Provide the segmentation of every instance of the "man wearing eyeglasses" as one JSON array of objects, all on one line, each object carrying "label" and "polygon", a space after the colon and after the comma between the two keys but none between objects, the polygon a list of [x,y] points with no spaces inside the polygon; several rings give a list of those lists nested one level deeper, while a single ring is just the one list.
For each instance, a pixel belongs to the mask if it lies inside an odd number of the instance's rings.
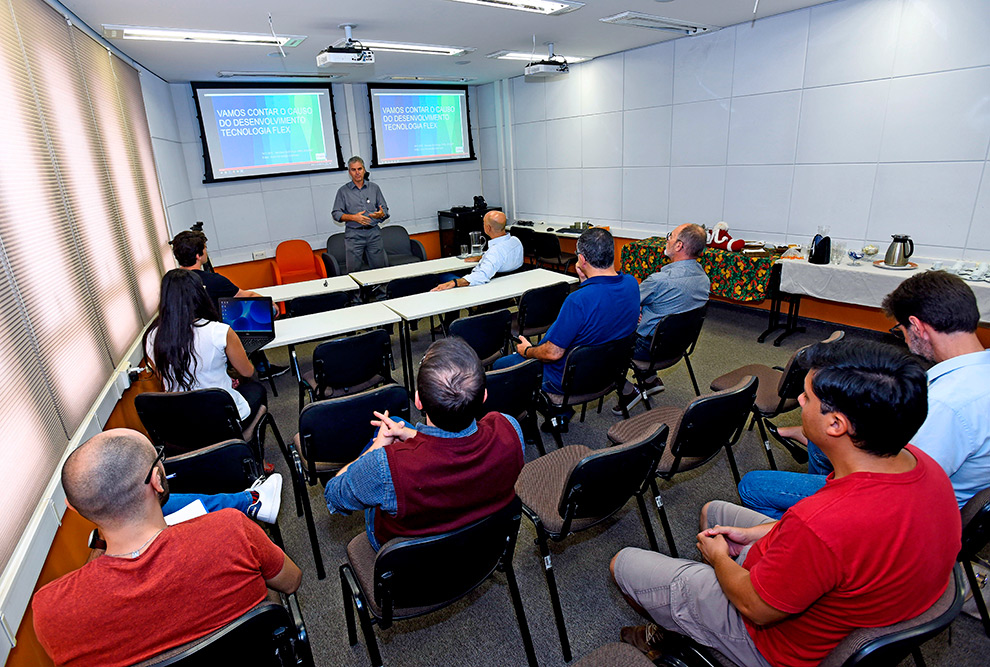
[{"label": "man wearing eyeglasses", "polygon": [[130,665],[206,635],[226,625],[264,600],[269,589],[287,593],[295,592],[301,580],[301,570],[245,515],[229,508],[168,527],[161,509],[169,494],[165,472],[155,449],[143,435],[127,429],[115,429],[95,436],[71,453],[63,467],[61,477],[68,507],[98,525],[107,545],[105,554],[38,590],[33,600],[35,634],[47,652],[58,665]]},{"label": "man wearing eyeglasses", "polygon": [[[882,301],[885,312],[899,323],[890,332],[904,337],[911,352],[935,364],[927,371],[929,385],[928,416],[911,442],[939,463],[950,479],[960,508],[979,491],[990,485],[990,350],[985,350],[976,333],[980,315],[974,293],[961,278],[943,271],[928,271],[914,275],[902,283]],[[780,434],[807,444],[814,474],[773,471],[756,471],[746,474],[738,487],[744,505],[775,519],[797,501],[814,493],[825,484],[825,478],[832,466],[813,442],[809,442],[800,427],[778,429]]]}]

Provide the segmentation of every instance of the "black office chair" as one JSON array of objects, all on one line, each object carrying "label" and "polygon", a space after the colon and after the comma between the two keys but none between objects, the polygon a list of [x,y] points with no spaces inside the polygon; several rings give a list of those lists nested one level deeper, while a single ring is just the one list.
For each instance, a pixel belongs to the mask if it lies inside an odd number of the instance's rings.
[{"label": "black office chair", "polygon": [[[433,274],[394,279],[388,282],[385,289],[387,299],[394,299],[428,292],[441,283],[440,276]],[[431,315],[429,322],[431,329],[431,340],[435,340],[435,334],[438,329],[434,325],[434,319]],[[411,330],[418,329],[418,321],[408,323]]]},{"label": "black office chair", "polygon": [[202,667],[207,665],[240,664],[262,667],[313,667],[314,664],[308,635],[295,594],[283,597],[283,603],[266,600],[225,626],[201,638],[164,652],[148,660],[138,663],[133,667]]},{"label": "black office chair", "polygon": [[959,556],[959,560],[962,564],[974,595],[974,599],[986,634],[990,638],[990,618],[980,585],[973,568],[972,561],[979,559],[978,554],[990,541],[990,487],[979,492],[970,499],[962,509],[962,545]]},{"label": "black office chair", "polygon": [[537,534],[536,538],[551,599],[564,659],[569,662],[572,656],[548,546],[548,540],[562,541],[569,535],[596,525],[622,509],[631,497],[636,498],[652,550],[659,551],[656,536],[647,511],[645,499],[658,464],[664,452],[668,431],[667,425],[660,424],[641,441],[595,451],[585,446],[566,446],[524,465],[515,485],[516,492],[523,504],[523,511],[533,523]]},{"label": "black office chair", "polygon": [[[225,441],[173,457],[166,457],[164,461],[165,470],[169,477],[169,488],[172,493],[215,494],[240,492],[250,487],[263,473],[262,467],[255,458],[253,449],[245,441],[237,439]],[[284,550],[284,545],[278,523],[260,523],[267,530],[273,542]]]},{"label": "black office chair", "polygon": [[323,342],[315,348],[311,365],[300,367],[299,400],[299,410],[303,409],[307,394],[311,402],[360,392],[381,384],[393,383],[389,361],[391,357],[391,340],[387,332],[379,328],[365,332]]},{"label": "black office chair", "polygon": [[[345,234],[341,232],[329,236],[327,240],[326,251],[321,256],[325,266],[328,277],[347,275],[346,264],[346,257]],[[362,266],[356,270],[363,270],[368,268],[362,261]]]},{"label": "black office chair", "polygon": [[536,232],[532,229],[514,224],[509,230],[510,235],[519,239],[523,247],[524,259],[529,259],[534,262],[536,257],[535,250],[535,237]]},{"label": "black office chair", "polygon": [[[844,638],[821,663],[819,667],[890,667],[898,664],[910,654],[916,667],[925,667],[926,663],[920,650],[921,645],[947,628],[958,615],[963,605],[963,575],[958,564],[954,568],[944,593],[929,609],[914,618],[885,627],[856,629]],[[710,648],[699,645],[690,639],[673,633],[667,633],[664,638],[664,656],[655,664],[671,667],[741,667],[724,655]]]},{"label": "black office chair", "polygon": [[521,363],[507,368],[486,372],[486,380],[487,398],[483,406],[485,413],[495,411],[512,416],[519,422],[527,443],[535,444],[541,456],[545,454],[542,436],[537,423],[537,409],[543,376],[543,363],[535,359],[529,359]]},{"label": "black office chair", "polygon": [[292,459],[293,485],[297,498],[301,498],[319,580],[325,578],[323,561],[306,485],[324,484],[346,464],[356,459],[374,436],[375,430],[371,423],[374,411],[388,411],[390,416],[410,422],[409,398],[406,389],[399,385],[391,384],[379,388],[309,404],[301,412],[299,418],[299,431],[290,447]]},{"label": "black office chair", "polygon": [[423,261],[427,259],[424,246],[420,241],[411,239],[405,227],[394,225],[388,225],[381,228],[381,235],[388,266],[394,266]]},{"label": "black office chair", "polygon": [[525,291],[519,298],[517,320],[519,336],[542,336],[550,327],[557,318],[564,301],[570,293],[570,286],[566,283],[561,282]]},{"label": "black office chair", "polygon": [[265,425],[270,428],[288,465],[292,465],[289,453],[272,416],[265,406],[261,406],[249,425],[242,427],[234,400],[226,390],[216,388],[182,392],[146,392],[135,397],[135,407],[139,417],[154,444],[165,448],[166,455],[172,457],[231,439],[243,439],[250,444],[259,463],[264,463],[264,443]]},{"label": "black office chair", "polygon": [[450,324],[448,335],[461,337],[477,354],[483,367],[488,368],[501,356],[506,352],[510,335],[511,313],[507,310],[500,310],[492,312],[465,317],[457,319]]},{"label": "black office chair", "polygon": [[288,317],[294,317],[331,311],[351,306],[356,296],[356,292],[330,292],[332,293],[319,294],[297,297],[289,301],[286,305],[286,312]]},{"label": "black office chair", "polygon": [[661,318],[654,330],[651,344],[649,361],[632,360],[632,368],[640,394],[646,407],[650,408],[647,382],[656,376],[657,371],[672,367],[683,359],[687,367],[696,395],[700,397],[700,390],[690,360],[703,326],[708,304],[687,312],[667,315]]},{"label": "black office chair", "polygon": [[[577,346],[567,353],[562,380],[562,394],[554,394],[542,391],[541,411],[547,418],[549,429],[558,447],[562,447],[563,424],[553,416],[559,413],[561,408],[581,405],[581,422],[585,418],[587,402],[599,400],[598,410],[600,414],[605,396],[621,387],[625,381],[625,374],[630,362],[634,338],[634,334],[624,338],[597,345]],[[620,405],[624,417],[628,418],[628,412],[624,406]]]},{"label": "black office chair", "polygon": [[[753,417],[748,429],[752,430],[754,424],[758,425],[770,469],[777,470],[767,433],[766,423],[771,419],[798,407],[798,397],[804,390],[804,381],[808,371],[803,355],[810,345],[798,349],[788,361],[785,368],[771,367],[760,364],[752,364],[744,366],[721,376],[712,381],[711,386],[712,391],[719,391],[735,385],[745,376],[753,375],[759,378],[759,390],[752,408]],[[784,446],[799,463],[807,462],[807,452],[802,448],[796,448],[788,439],[778,438],[778,442]],[[832,343],[841,340],[845,334],[841,331],[835,331],[822,343]]]},{"label": "black office chair", "polygon": [[[340,566],[341,587],[350,646],[358,643],[354,614],[356,609],[372,665],[380,667],[383,663],[372,625],[376,624],[387,630],[394,621],[417,617],[443,608],[462,598],[487,580],[497,569],[505,573],[528,664],[536,667],[537,661],[512,565],[512,560],[521,517],[519,500],[515,498],[508,506],[470,525],[439,535],[415,538],[398,538],[388,541],[376,555],[364,531],[353,539],[347,546],[347,562]],[[450,657],[455,664],[460,661],[455,657]]]},{"label": "black office chair", "polygon": [[[666,424],[670,429],[668,445],[655,471],[658,478],[669,482],[676,474],[698,468],[713,459],[724,447],[737,487],[740,479],[732,448],[739,438],[758,390],[758,378],[748,375],[735,386],[717,393],[694,399],[685,409],[672,406],[659,407],[613,425],[606,436],[616,444],[639,441],[661,424]],[[665,508],[658,487],[654,481],[653,488],[659,518],[664,529],[671,555],[676,557],[677,553]]]},{"label": "black office chair", "polygon": [[534,233],[534,248],[537,263],[550,269],[566,273],[577,261],[577,255],[572,253],[565,253],[561,249],[558,237],[551,233]]}]

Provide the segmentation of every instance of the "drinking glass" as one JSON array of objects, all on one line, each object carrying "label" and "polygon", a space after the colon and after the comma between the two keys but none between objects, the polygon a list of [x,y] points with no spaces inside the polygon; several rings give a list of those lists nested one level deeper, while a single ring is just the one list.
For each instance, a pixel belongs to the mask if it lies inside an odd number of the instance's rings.
[{"label": "drinking glass", "polygon": [[846,253],[846,243],[838,242],[833,240],[831,244],[831,263],[833,264],[840,265]]},{"label": "drinking glass", "polygon": [[460,255],[461,257],[465,257],[469,255],[470,247],[469,245],[463,244],[461,245],[460,246]]}]

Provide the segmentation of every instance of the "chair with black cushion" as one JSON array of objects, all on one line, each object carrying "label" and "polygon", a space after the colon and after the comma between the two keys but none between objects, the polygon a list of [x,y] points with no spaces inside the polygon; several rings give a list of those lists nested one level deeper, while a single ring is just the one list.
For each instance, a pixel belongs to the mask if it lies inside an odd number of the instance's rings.
[{"label": "chair with black cushion", "polygon": [[295,317],[320,313],[348,307],[354,299],[356,292],[334,292],[297,297],[289,301],[286,305],[287,317]]},{"label": "chair with black cushion", "polygon": [[390,416],[410,422],[409,396],[405,388],[394,383],[379,388],[308,404],[301,412],[299,418],[299,430],[290,446],[293,473],[292,478],[296,496],[301,498],[319,580],[325,578],[324,565],[306,486],[323,485],[344,466],[357,458],[374,436],[375,429],[370,423],[374,411],[388,411]]},{"label": "chair with black cushion", "polygon": [[959,560],[962,564],[969,582],[971,591],[974,591],[974,599],[987,636],[990,637],[990,618],[984,598],[972,564],[972,560],[979,560],[978,554],[990,541],[990,487],[979,492],[970,499],[962,509],[962,546],[959,556]]},{"label": "chair with black cushion", "polygon": [[534,233],[534,249],[537,263],[550,269],[566,273],[577,261],[577,255],[572,253],[566,253],[561,250],[559,238],[551,233]]},{"label": "chair with black cushion", "polygon": [[550,327],[557,318],[564,301],[570,293],[570,286],[565,283],[557,283],[550,285],[525,291],[519,298],[517,319],[519,336],[542,336]]},{"label": "chair with black cushion", "polygon": [[[255,458],[253,450],[245,441],[238,439],[225,441],[184,454],[164,459],[164,466],[169,479],[169,488],[172,493],[215,494],[237,493],[249,488],[263,473],[262,467]],[[284,546],[278,523],[260,524],[268,530],[273,542],[284,550]]]},{"label": "chair with black cushion", "polygon": [[[355,607],[372,665],[380,667],[383,663],[373,628],[374,623],[387,630],[394,621],[413,618],[442,609],[462,598],[484,582],[497,570],[505,573],[528,664],[535,667],[537,662],[512,565],[512,560],[521,517],[519,500],[515,498],[504,508],[467,526],[435,536],[391,539],[376,554],[364,531],[347,545],[347,561],[340,566],[341,587],[350,646],[357,644]],[[461,662],[456,655],[447,659],[454,664]]]},{"label": "chair with black cushion", "polygon": [[[597,345],[576,346],[567,353],[562,380],[562,394],[555,394],[543,391],[541,412],[546,416],[550,431],[558,447],[562,447],[563,424],[552,417],[565,408],[581,404],[581,422],[585,418],[587,403],[599,399],[598,410],[600,414],[605,396],[621,387],[625,381],[625,374],[631,360],[633,341],[633,335],[624,338]],[[629,418],[627,409],[620,405],[624,417]]]},{"label": "chair with black cushion", "polygon": [[393,266],[423,261],[427,259],[424,246],[420,241],[411,239],[405,227],[395,225],[381,226],[381,234],[388,265]]},{"label": "chair with black cushion", "polygon": [[135,408],[140,419],[154,444],[165,448],[166,456],[173,457],[231,439],[242,439],[250,444],[258,462],[264,463],[264,434],[266,425],[270,428],[288,465],[293,466],[289,453],[273,418],[264,405],[260,407],[249,425],[242,427],[237,408],[231,395],[223,389],[213,388],[182,392],[145,392],[135,397]]},{"label": "chair with black cushion", "polygon": [[683,359],[690,376],[696,396],[700,396],[700,390],[690,360],[690,356],[695,348],[703,326],[707,310],[707,304],[699,308],[681,313],[671,314],[662,317],[654,330],[651,344],[649,361],[632,360],[632,368],[638,389],[646,407],[650,409],[647,381],[655,377],[657,372],[674,366]]},{"label": "chair with black cushion", "polygon": [[516,237],[521,243],[523,247],[524,259],[535,260],[535,241],[534,237],[536,233],[534,230],[523,226],[515,225],[508,230],[511,236]]},{"label": "chair with black cushion", "polygon": [[505,353],[510,336],[511,314],[508,310],[500,310],[492,312],[458,318],[449,325],[448,335],[461,337],[477,354],[483,367],[488,368],[501,356]]},{"label": "chair with black cushion", "polygon": [[394,382],[390,369],[391,341],[387,332],[380,328],[365,332],[323,342],[314,349],[311,365],[300,367],[299,406],[302,411],[307,394],[311,402],[360,392],[378,385]]},{"label": "chair with black cushion", "polygon": [[[660,424],[666,424],[670,430],[668,445],[656,470],[656,477],[669,482],[676,474],[698,468],[713,459],[724,447],[737,487],[740,479],[732,448],[739,438],[758,391],[759,381],[755,376],[747,376],[734,386],[722,391],[694,399],[685,409],[674,407],[659,407],[613,425],[607,433],[609,440],[617,444],[640,441]],[[666,535],[671,555],[676,557],[677,553],[669,523],[659,490],[654,481],[653,487],[658,514]]]},{"label": "chair with black cushion", "polygon": [[[434,274],[393,279],[388,282],[385,289],[387,299],[393,299],[428,292],[441,283],[441,276]],[[431,340],[435,340],[434,317],[430,316]],[[419,322],[409,322],[410,329],[416,330]]]},{"label": "chair with black cushion", "polygon": [[200,667],[204,665],[241,664],[262,667],[313,667],[314,664],[308,635],[296,595],[283,597],[282,603],[267,599],[230,623],[204,637],[171,649],[139,663],[133,667]]},{"label": "chair with black cushion", "polygon": [[535,444],[541,456],[545,454],[542,435],[538,427],[536,413],[543,377],[543,363],[535,359],[528,359],[522,363],[503,369],[486,372],[486,381],[487,397],[483,406],[485,412],[500,412],[516,418],[519,422],[527,443]]},{"label": "chair with black cushion", "polygon": [[[345,234],[342,232],[329,236],[327,240],[326,251],[321,256],[326,268],[326,272],[328,276],[338,276],[347,274],[346,263],[346,257]],[[363,270],[368,268],[362,261],[362,266],[356,270]]]},{"label": "chair with black cushion", "polygon": [[[948,628],[959,614],[964,601],[963,574],[958,563],[953,569],[944,593],[930,608],[912,619],[884,627],[856,629],[844,638],[821,663],[819,667],[889,667],[898,665],[910,654],[916,667],[925,667],[926,663],[920,650],[921,645]],[[736,663],[717,651],[700,645],[689,639],[671,633],[665,636],[664,656],[657,664],[681,667],[737,667]]]},{"label": "chair with black cushion", "polygon": [[[797,349],[784,368],[755,364],[746,365],[714,379],[710,386],[713,391],[720,391],[735,385],[744,377],[751,375],[759,377],[759,390],[752,408],[753,417],[749,427],[750,431],[754,424],[758,425],[770,469],[777,470],[767,433],[766,421],[799,407],[798,397],[804,390],[804,382],[808,369],[803,357],[810,345]],[[793,447],[786,439],[778,439],[788,450],[797,461],[802,463],[807,461],[807,452],[802,448]],[[822,343],[834,343],[844,338],[844,331],[835,331]]]},{"label": "chair with black cushion", "polygon": [[657,424],[655,428],[640,441],[596,450],[583,446],[567,446],[525,464],[515,484],[516,493],[523,503],[523,512],[534,524],[537,542],[549,591],[564,659],[570,662],[571,652],[548,545],[549,540],[562,541],[568,536],[596,525],[618,512],[632,497],[636,498],[652,550],[659,551],[656,536],[647,511],[645,499],[658,464],[664,452],[668,431],[667,425]]}]

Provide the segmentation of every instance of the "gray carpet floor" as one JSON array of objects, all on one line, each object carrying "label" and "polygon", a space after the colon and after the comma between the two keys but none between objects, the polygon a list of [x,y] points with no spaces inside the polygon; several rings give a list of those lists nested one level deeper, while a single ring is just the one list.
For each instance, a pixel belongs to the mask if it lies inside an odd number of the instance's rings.
[{"label": "gray carpet floor", "polygon": [[[396,623],[389,631],[376,630],[385,664],[509,666],[526,662],[504,575],[497,575],[454,606],[428,616]],[[575,661],[604,644],[618,640],[620,627],[644,622],[626,604],[610,580],[607,563],[624,546],[650,547],[635,501],[631,501],[609,521],[550,547]],[[309,487],[327,578],[318,581],[304,518],[296,517],[287,470],[274,442],[268,439],[268,458],[285,477],[279,522],[288,553],[305,573],[298,594],[318,666],[370,664],[362,637],[354,647],[348,645],[337,566],[344,562],[346,542],[363,530],[363,515],[331,516],[325,509],[319,487]],[[755,341],[766,325],[766,312],[712,302],[692,363],[703,392],[714,378],[747,362],[782,366],[798,347],[826,338],[837,326],[805,321],[807,331],[787,338],[780,347]],[[724,453],[707,464],[660,487],[681,557],[699,559],[695,541],[699,509],[710,499],[739,500]],[[564,664],[532,525],[524,516],[513,562],[539,663],[548,666]],[[923,653],[929,665],[989,665],[990,642],[977,619],[961,615],[950,630],[925,644]],[[583,424],[574,419],[563,441],[595,448],[607,447],[606,430],[620,418],[611,416],[612,397],[600,415],[590,408]],[[269,396],[269,406],[284,437],[291,440],[299,424],[296,380],[288,373],[276,379],[279,397]],[[680,364],[661,373],[667,389],[654,398],[654,404],[684,406],[695,397],[685,365]],[[769,467],[756,431],[745,433],[734,449],[741,473]],[[413,339],[413,359],[419,359],[430,342],[428,327],[420,326]],[[803,470],[784,450],[775,446],[774,454],[780,469]],[[777,419],[778,424],[800,424],[799,410]],[[667,549],[655,511],[650,514],[664,553]],[[269,355],[274,363],[288,363],[283,349]],[[847,328],[847,336],[874,337],[878,334]],[[314,345],[296,348],[301,359],[311,354]],[[528,446],[527,461],[537,457],[536,447]],[[553,450],[552,437],[544,436],[547,450]],[[393,349],[398,357],[398,338],[393,336]],[[646,409],[637,405],[633,415]]]}]

